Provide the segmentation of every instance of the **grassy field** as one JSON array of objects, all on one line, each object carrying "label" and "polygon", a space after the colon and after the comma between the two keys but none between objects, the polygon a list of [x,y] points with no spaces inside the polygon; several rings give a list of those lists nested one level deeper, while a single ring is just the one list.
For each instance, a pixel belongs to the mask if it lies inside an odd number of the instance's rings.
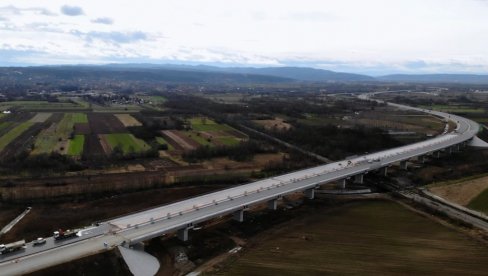
[{"label": "grassy field", "polygon": [[44,122],[51,117],[52,113],[48,113],[42,112],[44,113],[37,113],[34,117],[30,119],[30,122],[37,123],[42,123]]},{"label": "grassy field", "polygon": [[217,131],[233,129],[229,126],[224,124],[219,124],[212,120],[207,118],[197,117],[195,118],[191,118],[190,121],[193,130],[200,131]]},{"label": "grassy field", "polygon": [[480,194],[470,201],[468,205],[467,206],[468,208],[482,212],[488,214],[488,189],[483,190]]},{"label": "grassy field", "polygon": [[451,275],[485,275],[488,268],[488,247],[481,243],[392,202],[385,201],[360,202],[329,211],[325,208],[304,218],[288,227],[284,225],[269,233],[246,251],[234,262],[229,264],[220,271],[218,275],[323,275],[332,274],[345,275],[349,274],[362,275],[430,275],[434,274]]},{"label": "grassy field", "polygon": [[213,146],[212,142],[210,142],[206,139],[204,137],[197,135],[199,134],[195,131],[183,131],[184,135],[193,140],[199,144],[203,146]]},{"label": "grassy field", "polygon": [[156,142],[162,145],[165,144],[168,146],[168,150],[174,150],[174,147],[169,143],[162,137],[156,137]]},{"label": "grassy field", "polygon": [[103,135],[106,137],[107,141],[112,149],[116,147],[121,147],[122,151],[126,154],[133,152],[142,152],[150,149],[150,146],[142,140],[138,139],[131,134],[127,133],[121,133],[117,134],[109,134]]},{"label": "grassy field", "polygon": [[5,110],[13,108],[18,108],[24,110],[67,110],[74,109],[72,110],[82,109],[86,109],[87,107],[86,105],[82,105],[77,103],[69,102],[58,102],[36,101],[12,101],[8,102],[4,102],[0,103],[0,110]]},{"label": "grassy field", "polygon": [[240,142],[240,140],[239,140],[234,137],[233,137],[227,136],[229,137],[220,137],[216,138],[218,141],[224,145],[230,146],[239,144]]},{"label": "grassy field", "polygon": [[79,156],[81,155],[83,151],[84,141],[84,135],[75,135],[73,139],[70,140],[69,145],[68,151],[68,155],[73,156]]},{"label": "grassy field", "polygon": [[12,125],[12,122],[1,122],[0,125],[0,130],[1,132],[4,128],[5,129],[11,125]]},{"label": "grassy field", "polygon": [[432,106],[420,106],[423,108],[430,109],[447,112],[454,113],[481,113],[485,112],[485,109],[481,108],[476,108],[467,106],[449,105],[434,105]]},{"label": "grassy field", "polygon": [[114,104],[109,106],[104,106],[93,104],[92,103],[92,108],[94,112],[107,113],[127,113],[138,112],[142,109],[143,109],[141,106],[133,104],[123,105],[118,105]]},{"label": "grassy field", "polygon": [[0,150],[2,150],[11,142],[19,136],[33,125],[34,123],[28,121],[22,123],[18,125],[1,137],[0,138]]},{"label": "grassy field", "polygon": [[42,131],[37,137],[35,143],[35,148],[33,154],[47,153],[51,153],[59,148],[62,141],[67,139],[73,131],[73,126],[77,123],[88,123],[87,115],[83,113],[65,113],[63,117],[60,122],[56,125]]},{"label": "grassy field", "polygon": [[159,105],[157,104],[162,104],[168,100],[165,97],[161,96],[142,96],[141,98],[147,101],[150,101],[150,104],[154,104]]}]

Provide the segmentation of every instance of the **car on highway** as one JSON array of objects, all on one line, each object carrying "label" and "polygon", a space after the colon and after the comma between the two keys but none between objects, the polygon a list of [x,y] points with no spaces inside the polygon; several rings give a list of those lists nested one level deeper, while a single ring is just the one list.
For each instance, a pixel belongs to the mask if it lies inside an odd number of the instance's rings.
[{"label": "car on highway", "polygon": [[33,241],[33,246],[38,246],[42,245],[46,243],[46,240],[44,238],[40,237],[38,238],[37,239]]}]

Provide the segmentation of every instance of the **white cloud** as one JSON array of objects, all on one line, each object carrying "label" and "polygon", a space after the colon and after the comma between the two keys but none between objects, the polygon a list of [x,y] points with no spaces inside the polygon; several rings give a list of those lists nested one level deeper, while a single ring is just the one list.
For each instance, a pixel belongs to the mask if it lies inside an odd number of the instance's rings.
[{"label": "white cloud", "polygon": [[[128,0],[87,1],[83,0],[57,0],[44,1],[39,8],[39,1],[29,0],[18,1],[4,0],[5,6],[0,8],[0,36],[3,42],[13,47],[28,46],[46,55],[30,56],[37,63],[54,63],[72,58],[72,62],[115,59],[122,62],[124,57],[128,57],[127,61],[138,58],[153,62],[173,60],[219,63],[242,63],[256,65],[298,64],[352,71],[377,72],[388,69],[409,72],[434,70],[445,71],[488,72],[488,16],[488,6],[485,1],[471,0],[368,0],[327,0],[250,0],[246,1],[228,0],[195,0],[173,1],[140,0],[136,2]],[[50,16],[53,10],[61,10],[63,14],[74,15],[86,14],[90,16]]]},{"label": "white cloud", "polygon": [[63,5],[60,10],[64,15],[71,16],[76,16],[83,15],[84,13],[82,8],[77,6],[75,6]]},{"label": "white cloud", "polygon": [[97,18],[91,21],[91,22],[95,23],[100,24],[112,25],[113,23],[113,19],[112,19],[108,17],[99,17],[101,18]]}]

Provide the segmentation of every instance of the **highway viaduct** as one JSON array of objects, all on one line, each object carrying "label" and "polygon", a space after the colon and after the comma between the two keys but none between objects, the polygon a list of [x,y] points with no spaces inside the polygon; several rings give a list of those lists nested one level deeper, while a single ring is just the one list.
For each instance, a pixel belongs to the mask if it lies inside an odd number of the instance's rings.
[{"label": "highway viaduct", "polygon": [[[386,174],[389,166],[399,163],[403,168],[411,158],[422,158],[427,155],[438,156],[441,151],[451,152],[465,147],[475,138],[480,126],[474,121],[458,116],[442,112],[428,110],[390,103],[388,104],[397,108],[414,110],[430,114],[454,122],[457,126],[456,130],[424,141],[400,147],[369,154],[261,180],[247,184],[199,196],[167,205],[109,220],[80,231],[79,237],[61,242],[48,238],[45,246],[37,247],[27,244],[25,250],[0,257],[0,275],[19,275],[108,250],[121,246],[128,248],[132,245],[169,233],[176,233],[181,240],[188,240],[188,231],[198,224],[216,217],[232,214],[235,219],[241,222],[244,218],[244,213],[251,205],[266,203],[270,209],[276,209],[278,200],[285,195],[297,192],[304,192],[307,197],[313,199],[315,189],[326,183],[352,178],[361,182],[365,174],[372,171],[380,171]],[[369,100],[370,94],[362,94],[361,99]]]}]

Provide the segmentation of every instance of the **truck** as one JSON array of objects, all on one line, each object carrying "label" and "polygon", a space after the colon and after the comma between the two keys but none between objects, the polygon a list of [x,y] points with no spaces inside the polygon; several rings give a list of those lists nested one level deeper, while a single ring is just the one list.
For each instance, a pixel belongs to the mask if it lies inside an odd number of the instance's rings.
[{"label": "truck", "polygon": [[69,230],[65,230],[59,229],[58,231],[54,231],[53,234],[53,236],[56,241],[65,239],[77,237],[77,235],[79,231],[79,229]]},{"label": "truck", "polygon": [[25,248],[25,240],[21,240],[19,241],[7,244],[0,244],[0,254],[5,254],[19,250]]}]

